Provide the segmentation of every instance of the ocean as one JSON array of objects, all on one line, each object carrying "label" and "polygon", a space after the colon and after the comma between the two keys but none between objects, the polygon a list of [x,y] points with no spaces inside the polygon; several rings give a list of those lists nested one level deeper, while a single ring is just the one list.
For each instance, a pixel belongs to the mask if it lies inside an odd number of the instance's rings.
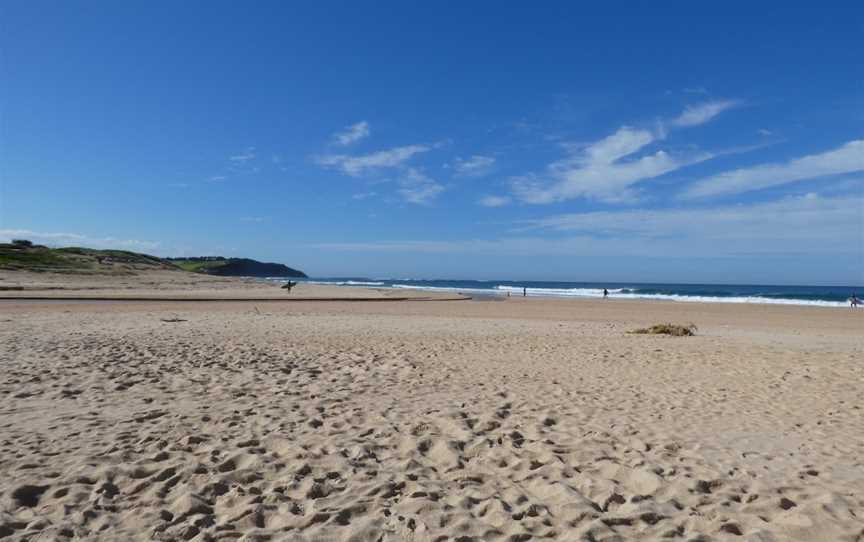
[{"label": "ocean", "polygon": [[[538,297],[585,298],[602,298],[604,288],[608,289],[610,299],[648,299],[684,302],[743,303],[822,306],[827,307],[849,307],[848,299],[854,292],[860,297],[864,296],[864,287],[841,286],[737,285],[695,284],[618,283],[523,281],[490,280],[486,281],[462,280],[371,279],[367,278],[344,277],[299,279],[300,282],[363,287],[403,288],[436,291],[462,292],[466,294],[482,295],[521,296],[525,287],[528,296]],[[273,281],[286,282],[281,278],[269,278]]]}]

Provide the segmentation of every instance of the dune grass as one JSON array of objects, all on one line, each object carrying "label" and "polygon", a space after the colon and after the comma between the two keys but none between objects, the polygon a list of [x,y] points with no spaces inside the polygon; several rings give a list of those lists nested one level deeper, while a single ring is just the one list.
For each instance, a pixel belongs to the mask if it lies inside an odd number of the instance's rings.
[{"label": "dune grass", "polygon": [[188,260],[176,259],[171,262],[185,271],[201,273],[206,273],[210,270],[227,265],[228,261],[226,260]]},{"label": "dune grass", "polygon": [[22,249],[8,244],[0,245],[0,267],[11,269],[50,269],[67,268],[71,267],[80,268],[84,266],[61,255],[45,247],[37,247]]},{"label": "dune grass", "polygon": [[0,243],[0,269],[15,270],[25,270],[34,272],[127,274],[136,268],[176,268],[176,267],[153,256],[120,250],[101,250],[78,247],[54,248],[33,244],[26,241],[19,241],[11,243]]}]

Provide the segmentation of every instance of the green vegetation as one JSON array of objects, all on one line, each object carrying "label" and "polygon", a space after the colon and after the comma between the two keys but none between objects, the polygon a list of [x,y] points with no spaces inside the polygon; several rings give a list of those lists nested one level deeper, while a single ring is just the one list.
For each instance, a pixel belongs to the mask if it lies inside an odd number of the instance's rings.
[{"label": "green vegetation", "polygon": [[200,273],[208,273],[217,268],[226,265],[227,261],[225,260],[198,260],[176,259],[172,259],[170,262],[186,271]]},{"label": "green vegetation", "polygon": [[116,274],[132,274],[138,271],[159,269],[178,270],[221,276],[240,276],[307,277],[303,272],[278,263],[266,263],[244,258],[225,258],[220,256],[175,258],[163,258],[122,250],[101,250],[79,247],[53,248],[35,244],[26,240],[14,240],[10,243],[0,243],[0,269],[40,272]]},{"label": "green vegetation", "polygon": [[664,324],[657,324],[647,328],[638,329],[630,332],[636,334],[652,334],[659,335],[682,336],[694,336],[697,328],[693,323],[685,326],[666,323]]},{"label": "green vegetation", "polygon": [[15,270],[25,270],[37,272],[96,273],[119,274],[129,274],[136,270],[155,269],[176,269],[175,266],[156,257],[123,250],[99,250],[79,247],[53,248],[34,244],[25,240],[15,240],[11,243],[0,243],[0,269]]},{"label": "green vegetation", "polygon": [[81,267],[76,261],[65,258],[49,249],[41,247],[35,247],[31,249],[24,250],[13,248],[7,244],[0,244],[0,268],[46,268]]}]

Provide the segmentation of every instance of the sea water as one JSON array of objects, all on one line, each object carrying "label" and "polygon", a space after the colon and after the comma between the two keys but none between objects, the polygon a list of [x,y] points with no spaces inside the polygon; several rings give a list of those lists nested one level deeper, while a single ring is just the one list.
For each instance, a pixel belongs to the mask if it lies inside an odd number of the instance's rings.
[{"label": "sea water", "polygon": [[[702,284],[612,283],[527,281],[489,280],[441,280],[344,278],[298,279],[301,283],[338,285],[345,286],[399,288],[436,291],[457,292],[482,295],[521,296],[524,288],[527,295],[534,297],[603,298],[603,288],[608,290],[610,299],[646,299],[688,302],[779,304],[786,305],[806,305],[832,307],[848,307],[848,298],[855,292],[860,298],[864,293],[864,287],[843,286],[735,285]],[[281,282],[288,280],[274,277],[266,280]]]}]

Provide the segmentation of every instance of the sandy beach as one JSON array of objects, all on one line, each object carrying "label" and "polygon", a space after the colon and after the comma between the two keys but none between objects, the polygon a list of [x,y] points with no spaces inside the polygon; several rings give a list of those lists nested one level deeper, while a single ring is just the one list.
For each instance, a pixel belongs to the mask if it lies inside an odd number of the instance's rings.
[{"label": "sandy beach", "polygon": [[[649,540],[864,541],[864,310],[785,306],[516,298],[496,300],[315,301],[335,297],[384,298],[397,295],[387,290],[300,285],[291,302],[42,301],[0,300],[0,540],[215,540],[404,541]],[[119,278],[2,274],[2,296],[56,295],[286,297],[277,287],[248,281],[154,271],[152,276]],[[699,327],[695,337],[636,336],[629,331],[658,322],[692,323]],[[434,297],[422,291],[398,296]]]}]

